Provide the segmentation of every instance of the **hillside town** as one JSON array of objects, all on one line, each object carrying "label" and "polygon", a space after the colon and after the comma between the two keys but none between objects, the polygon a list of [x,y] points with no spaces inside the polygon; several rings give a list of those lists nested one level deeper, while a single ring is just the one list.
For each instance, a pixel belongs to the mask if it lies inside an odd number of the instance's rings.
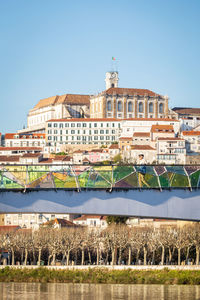
[{"label": "hillside town", "polygon": [[[41,100],[28,112],[27,127],[12,133],[8,132],[0,133],[0,167],[7,165],[102,165],[130,164],[137,165],[139,156],[143,156],[145,164],[175,165],[196,164],[200,163],[200,108],[175,107],[170,110],[168,96],[163,96],[147,89],[125,88],[118,87],[118,71],[106,72],[106,89],[96,95],[81,95],[73,94],[57,95]],[[84,226],[103,229],[107,227],[107,216],[97,216],[53,214],[21,214],[9,214],[1,215],[0,226],[15,230],[19,228],[36,230],[44,226],[50,226],[54,228]],[[150,223],[153,227],[167,226],[171,224],[179,224],[175,221],[150,219],[127,218],[126,222],[130,226],[143,226]]]}]

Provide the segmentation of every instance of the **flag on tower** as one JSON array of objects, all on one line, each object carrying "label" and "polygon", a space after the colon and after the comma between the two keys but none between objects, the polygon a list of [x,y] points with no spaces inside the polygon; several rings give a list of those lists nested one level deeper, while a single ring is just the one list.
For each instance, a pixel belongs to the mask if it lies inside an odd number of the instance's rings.
[{"label": "flag on tower", "polygon": [[115,61],[117,59],[114,57],[112,57],[112,60]]}]

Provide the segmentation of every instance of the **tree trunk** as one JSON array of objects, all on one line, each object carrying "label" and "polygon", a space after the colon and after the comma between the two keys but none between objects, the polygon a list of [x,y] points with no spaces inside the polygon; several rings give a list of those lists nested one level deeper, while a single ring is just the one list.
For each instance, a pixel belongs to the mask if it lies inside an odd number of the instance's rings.
[{"label": "tree trunk", "polygon": [[23,264],[24,256],[24,251],[22,249],[21,256],[21,266]]},{"label": "tree trunk", "polygon": [[88,250],[88,255],[90,266],[92,264],[91,259],[91,253],[89,249]]},{"label": "tree trunk", "polygon": [[24,264],[27,265],[28,251],[27,247],[25,250],[25,257]]},{"label": "tree trunk", "polygon": [[169,263],[171,266],[172,258],[172,252],[170,246],[169,248]]},{"label": "tree trunk", "polygon": [[96,264],[99,265],[99,248],[97,246],[97,259]]},{"label": "tree trunk", "polygon": [[16,264],[15,263],[15,258],[14,249],[11,249],[12,255],[12,265]]},{"label": "tree trunk", "polygon": [[41,254],[42,250],[43,249],[39,248],[38,259],[38,264],[40,267],[41,259]]},{"label": "tree trunk", "polygon": [[53,253],[53,257],[52,264],[55,265],[56,255],[56,253]]},{"label": "tree trunk", "polygon": [[146,247],[143,247],[144,255],[144,265],[148,264],[147,263],[147,251]]},{"label": "tree trunk", "polygon": [[140,263],[139,262],[139,255],[140,249],[137,249],[136,256],[136,264]]},{"label": "tree trunk", "polygon": [[196,245],[196,265],[199,265],[199,249]]},{"label": "tree trunk", "polygon": [[165,248],[162,244],[162,250],[161,261],[161,265],[164,265],[165,252]]},{"label": "tree trunk", "polygon": [[119,251],[119,260],[118,258],[119,265],[121,265],[122,255],[122,250],[120,246]]},{"label": "tree trunk", "polygon": [[181,263],[181,250],[182,249],[178,248],[178,265],[182,264]]},{"label": "tree trunk", "polygon": [[116,248],[112,249],[112,260],[111,264],[113,265],[117,263],[114,262],[116,262],[116,258],[115,260],[116,254],[116,249],[114,249]]},{"label": "tree trunk", "polygon": [[153,250],[152,253],[152,265],[156,264],[155,263],[155,250]]},{"label": "tree trunk", "polygon": [[190,247],[187,247],[186,261],[187,262],[189,258],[189,255]]},{"label": "tree trunk", "polygon": [[131,247],[129,247],[129,251],[128,260],[128,265],[131,265],[131,258],[132,254]]},{"label": "tree trunk", "polygon": [[70,250],[68,250],[67,255],[67,267],[69,264],[70,254]]},{"label": "tree trunk", "polygon": [[52,256],[53,255],[49,255],[48,260],[48,265],[50,265],[50,260]]},{"label": "tree trunk", "polygon": [[84,250],[83,248],[82,253],[81,265],[84,265],[85,255]]}]

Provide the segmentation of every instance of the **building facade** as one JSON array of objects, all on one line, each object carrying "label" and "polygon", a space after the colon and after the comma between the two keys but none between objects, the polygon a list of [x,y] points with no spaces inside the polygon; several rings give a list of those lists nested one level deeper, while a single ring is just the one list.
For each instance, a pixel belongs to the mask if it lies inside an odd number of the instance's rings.
[{"label": "building facade", "polygon": [[132,118],[164,118],[168,117],[168,97],[157,94],[147,89],[118,88],[118,72],[106,72],[106,90],[96,95],[90,97],[90,118],[115,118],[119,119]]}]

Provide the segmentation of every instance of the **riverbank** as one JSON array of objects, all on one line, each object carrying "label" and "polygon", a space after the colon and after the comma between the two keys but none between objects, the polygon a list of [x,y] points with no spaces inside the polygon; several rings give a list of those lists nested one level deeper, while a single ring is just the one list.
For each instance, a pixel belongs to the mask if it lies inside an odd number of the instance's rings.
[{"label": "riverbank", "polygon": [[53,268],[39,267],[11,267],[0,267],[0,282],[38,282],[45,283],[49,282],[66,283],[88,283],[119,284],[181,284],[200,285],[200,270],[186,270],[163,268],[158,270],[147,268],[149,269],[134,269],[130,268],[122,270],[95,267],[95,268],[76,269],[62,268],[57,269]]}]

